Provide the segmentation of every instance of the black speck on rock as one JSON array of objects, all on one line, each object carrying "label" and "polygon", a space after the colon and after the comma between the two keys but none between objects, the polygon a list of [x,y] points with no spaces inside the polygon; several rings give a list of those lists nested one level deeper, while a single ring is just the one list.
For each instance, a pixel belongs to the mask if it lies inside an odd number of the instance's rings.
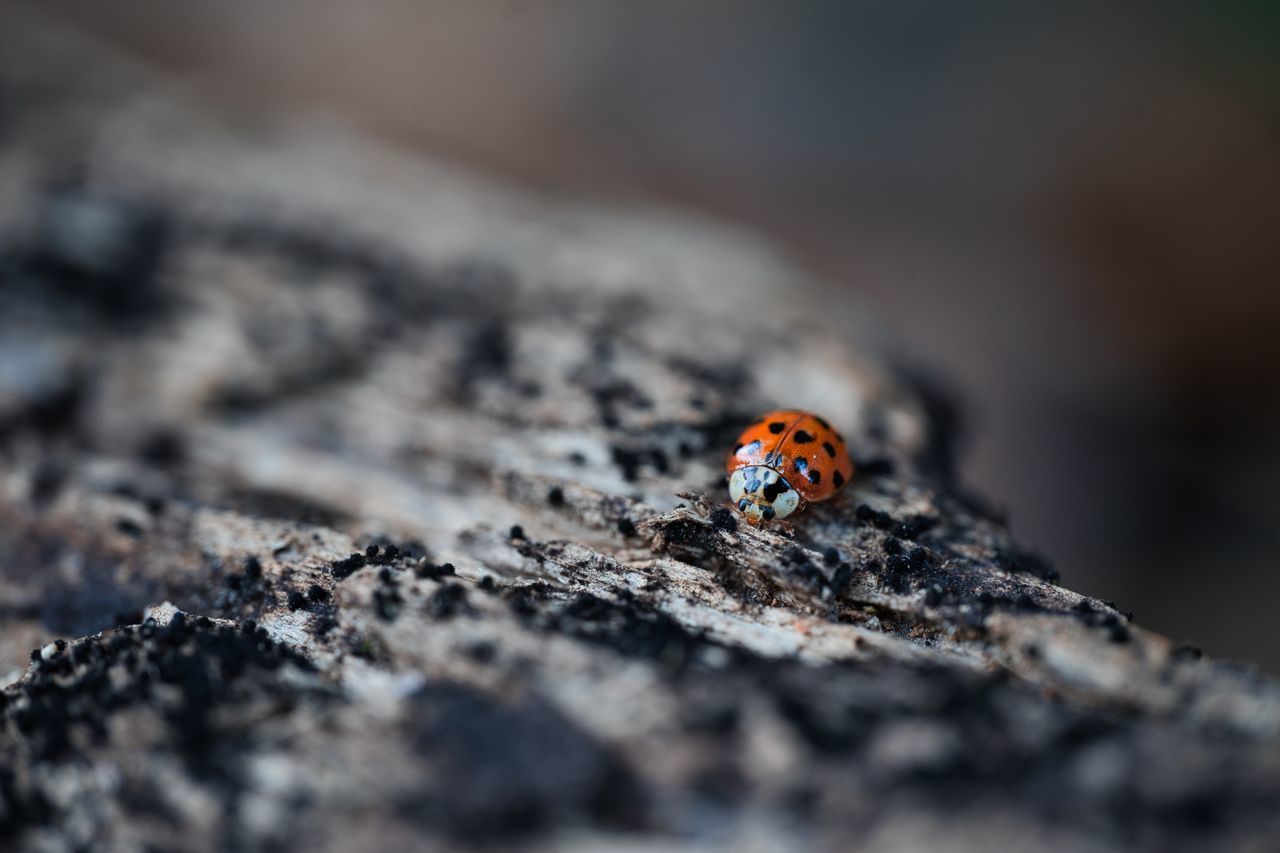
[{"label": "black speck on rock", "polygon": [[644,791],[620,757],[542,699],[528,694],[506,701],[466,685],[436,681],[425,686],[412,702],[410,742],[433,772],[420,790],[405,798],[404,810],[458,838],[495,840],[521,837],[569,819],[618,828],[642,826],[646,811]]},{"label": "black speck on rock", "polygon": [[427,612],[436,618],[445,619],[451,618],[466,606],[467,593],[465,587],[457,583],[446,583],[433,593],[427,603]]},{"label": "black speck on rock", "polygon": [[870,478],[890,476],[895,472],[895,465],[893,460],[887,457],[878,457],[856,462],[854,468],[856,476]]},{"label": "black speck on rock", "polygon": [[833,573],[830,581],[828,587],[832,595],[839,596],[852,579],[853,569],[850,563],[844,562],[839,564]]},{"label": "black speck on rock", "polygon": [[721,538],[717,529],[708,522],[700,519],[686,518],[676,518],[664,522],[660,529],[662,540],[667,550],[679,559],[694,563],[705,559],[717,551]]},{"label": "black speck on rock", "polygon": [[415,567],[415,573],[417,577],[427,579],[438,579],[444,577],[456,575],[456,569],[452,563],[435,564],[428,561],[424,557]]},{"label": "black speck on rock", "polygon": [[1059,580],[1059,574],[1045,558],[1033,552],[1013,547],[998,552],[995,557],[995,564],[1009,572],[1028,574],[1056,585]]},{"label": "black speck on rock", "polygon": [[131,519],[121,517],[117,522],[117,530],[123,534],[135,538],[141,537],[144,532],[143,528],[137,523]]},{"label": "black speck on rock", "polygon": [[855,510],[855,518],[858,523],[867,524],[882,530],[888,530],[893,526],[894,522],[891,516],[887,513],[876,510],[865,504],[859,504]]},{"label": "black speck on rock", "polygon": [[722,507],[716,509],[711,513],[709,518],[712,525],[718,529],[729,532],[736,532],[738,525],[734,514],[731,510]]},{"label": "black speck on rock", "polygon": [[643,460],[643,454],[630,448],[615,445],[611,447],[611,460],[621,469],[623,479],[627,482],[637,482],[639,470]]},{"label": "black speck on rock", "polygon": [[1187,643],[1180,643],[1172,650],[1171,657],[1176,661],[1198,661],[1202,659],[1203,655],[1203,651],[1197,646]]},{"label": "black speck on rock", "polygon": [[633,521],[626,517],[618,518],[617,529],[620,534],[626,537],[634,536],[637,532],[636,527]]},{"label": "black speck on rock", "polygon": [[782,573],[792,575],[808,585],[816,588],[826,586],[826,578],[820,569],[808,556],[805,550],[795,545],[791,545],[784,550],[782,556],[783,566],[780,567]]},{"label": "black speck on rock", "polygon": [[[365,554],[353,553],[347,557],[337,561],[330,566],[330,570],[334,577],[339,580],[345,579],[367,565],[367,560]],[[369,546],[374,549],[377,546]]]},{"label": "black speck on rock", "polygon": [[289,593],[287,599],[287,605],[290,610],[295,611],[302,609],[307,606],[307,598],[302,592],[295,590]]},{"label": "black speck on rock", "polygon": [[903,539],[913,540],[934,528],[938,523],[938,519],[930,516],[915,515],[904,519],[893,525],[892,532]]},{"label": "black speck on rock", "polygon": [[509,328],[500,320],[485,321],[471,331],[464,343],[458,359],[454,380],[454,391],[459,398],[465,400],[473,395],[477,384],[486,379],[499,379],[506,375],[512,366],[513,344]]},{"label": "black speck on rock", "polygon": [[667,615],[633,601],[624,604],[614,603],[590,594],[584,594],[573,599],[558,613],[554,623],[557,630],[588,641],[604,645],[626,656],[655,659],[667,667],[681,669],[689,663],[694,653],[705,641],[700,637],[690,633]]}]

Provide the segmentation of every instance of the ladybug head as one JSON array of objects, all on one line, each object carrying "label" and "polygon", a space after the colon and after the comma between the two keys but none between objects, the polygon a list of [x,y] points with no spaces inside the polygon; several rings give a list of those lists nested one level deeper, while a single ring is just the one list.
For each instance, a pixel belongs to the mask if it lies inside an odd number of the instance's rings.
[{"label": "ladybug head", "polygon": [[778,472],[765,466],[748,466],[732,471],[729,482],[729,491],[731,499],[751,524],[755,524],[784,518],[796,511],[800,503],[800,496]]}]

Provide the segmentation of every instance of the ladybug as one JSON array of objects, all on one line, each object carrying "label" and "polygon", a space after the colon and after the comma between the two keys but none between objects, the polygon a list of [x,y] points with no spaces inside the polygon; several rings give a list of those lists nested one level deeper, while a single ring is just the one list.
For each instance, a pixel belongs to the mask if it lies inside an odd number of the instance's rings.
[{"label": "ladybug", "polygon": [[831,499],[853,475],[853,466],[843,438],[824,418],[803,410],[782,409],[769,412],[750,424],[739,437],[726,462],[731,499],[752,525],[788,517],[807,503]]}]

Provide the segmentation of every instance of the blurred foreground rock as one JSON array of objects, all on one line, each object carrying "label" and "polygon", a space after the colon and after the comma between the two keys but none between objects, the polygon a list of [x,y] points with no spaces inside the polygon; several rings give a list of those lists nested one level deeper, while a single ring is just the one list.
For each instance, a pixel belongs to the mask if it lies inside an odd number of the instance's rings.
[{"label": "blurred foreground rock", "polygon": [[[538,849],[1273,850],[1280,836],[1280,690],[1274,682],[1142,630],[1113,605],[1070,591],[949,476],[954,421],[935,391],[893,365],[871,324],[861,341],[833,337],[801,279],[742,238],[662,213],[629,214],[533,197],[328,127],[284,122],[240,130],[97,46],[7,12],[0,96],[0,672],[0,847],[37,850],[444,849],[471,842]],[[861,470],[843,497],[797,516],[793,530],[748,530],[722,510],[721,460],[739,427],[772,405],[814,406],[842,426]]]}]

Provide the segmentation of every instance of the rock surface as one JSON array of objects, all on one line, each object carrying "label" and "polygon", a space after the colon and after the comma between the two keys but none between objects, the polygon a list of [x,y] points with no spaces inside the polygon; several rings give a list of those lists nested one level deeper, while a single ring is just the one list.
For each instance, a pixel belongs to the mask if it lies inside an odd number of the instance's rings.
[{"label": "rock surface", "polygon": [[[22,20],[25,38],[0,54],[0,672],[0,846],[34,850],[445,849],[469,842],[536,849],[1271,850],[1280,838],[1280,686],[1244,667],[1213,661],[1138,627],[1116,606],[1071,591],[949,475],[955,423],[940,395],[896,362],[871,324],[853,341],[832,331],[804,280],[743,238],[663,212],[629,213],[536,197],[392,149],[332,126],[280,120],[250,129],[219,118],[134,65],[62,30]],[[777,404],[817,408],[842,427],[859,469],[843,495],[770,530],[748,529],[723,508],[722,456],[744,423]]]}]

